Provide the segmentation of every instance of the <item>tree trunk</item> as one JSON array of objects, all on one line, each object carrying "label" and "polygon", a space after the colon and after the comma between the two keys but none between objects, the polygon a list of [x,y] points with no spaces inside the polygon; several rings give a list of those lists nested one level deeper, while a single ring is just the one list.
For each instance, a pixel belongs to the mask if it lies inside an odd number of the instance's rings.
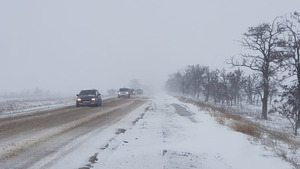
[{"label": "tree trunk", "polygon": [[266,120],[267,120],[267,116],[268,104],[268,89],[264,89],[264,93],[263,96],[264,94],[262,101],[262,118]]},{"label": "tree trunk", "polygon": [[297,135],[297,131],[299,127],[300,129],[300,66],[299,59],[300,53],[299,55],[299,50],[297,50],[297,62],[296,66],[297,74],[297,78],[298,82],[297,87],[298,92],[297,101],[297,110],[296,114],[297,120],[295,126],[295,135]]},{"label": "tree trunk", "polygon": [[295,125],[295,136],[297,136],[298,132],[297,133],[298,129],[299,127],[300,129],[300,118],[298,116],[298,119]]},{"label": "tree trunk", "polygon": [[206,93],[206,97],[205,101],[208,102],[209,100],[210,93],[210,89],[207,89]]}]

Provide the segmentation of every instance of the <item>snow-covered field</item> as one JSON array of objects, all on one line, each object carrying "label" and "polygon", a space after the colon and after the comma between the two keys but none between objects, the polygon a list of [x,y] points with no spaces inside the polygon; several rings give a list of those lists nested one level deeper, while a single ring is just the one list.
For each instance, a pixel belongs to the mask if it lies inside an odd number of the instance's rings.
[{"label": "snow-covered field", "polygon": [[[36,111],[53,109],[61,107],[66,106],[74,105],[75,107],[76,96],[73,97],[69,96],[62,96],[58,97],[50,96],[35,96],[31,97],[18,97],[8,98],[0,97],[0,115],[1,117],[5,116],[20,115],[18,114],[28,113]],[[117,97],[116,96],[106,95],[102,95],[102,98],[105,99],[113,97]]]},{"label": "snow-covered field", "polygon": [[54,164],[50,163],[46,168],[61,168],[68,169],[79,168],[108,169],[173,169],[177,168],[182,169],[196,168],[203,169],[246,169],[261,168],[284,169],[290,169],[294,168],[291,164],[276,156],[274,152],[259,144],[252,144],[250,136],[236,132],[229,128],[218,124],[209,112],[200,109],[194,105],[180,102],[176,98],[165,95],[152,97],[149,102],[140,107],[125,118],[112,126],[105,128],[101,128],[93,133],[71,143],[67,145],[68,149],[57,150],[57,153],[38,162],[33,168],[37,168],[53,159],[59,159]]},{"label": "snow-covered field", "polygon": [[21,113],[27,113],[39,110],[42,110],[56,108],[64,106],[73,105],[75,104],[75,97],[32,97],[24,98],[26,97],[12,98],[6,98],[0,97],[0,115],[3,116],[17,115]]}]

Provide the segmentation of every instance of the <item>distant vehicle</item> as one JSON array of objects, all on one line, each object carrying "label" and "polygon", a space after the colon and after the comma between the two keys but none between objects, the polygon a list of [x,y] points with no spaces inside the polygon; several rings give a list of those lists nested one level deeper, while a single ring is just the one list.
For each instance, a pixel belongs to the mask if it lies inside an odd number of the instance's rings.
[{"label": "distant vehicle", "polygon": [[89,89],[91,90],[81,90],[79,94],[77,94],[76,107],[85,106],[102,106],[102,99],[101,95],[98,90],[94,89]]},{"label": "distant vehicle", "polygon": [[141,89],[137,89],[136,91],[137,95],[143,95],[143,90]]},{"label": "distant vehicle", "polygon": [[129,89],[130,96],[131,95],[135,95],[136,93],[135,89]]},{"label": "distant vehicle", "polygon": [[120,88],[118,92],[118,98],[125,97],[130,98],[130,89],[128,88]]}]

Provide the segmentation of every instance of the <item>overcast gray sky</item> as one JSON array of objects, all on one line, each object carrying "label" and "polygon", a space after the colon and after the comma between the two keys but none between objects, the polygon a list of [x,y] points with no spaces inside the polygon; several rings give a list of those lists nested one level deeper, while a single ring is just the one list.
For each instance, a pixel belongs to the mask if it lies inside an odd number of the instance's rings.
[{"label": "overcast gray sky", "polygon": [[188,65],[197,64],[218,68],[229,67],[225,64],[225,60],[242,52],[237,40],[241,40],[243,33],[247,32],[248,28],[264,22],[270,22],[277,16],[300,10],[300,0],[180,0],[30,0],[0,0],[0,93],[15,91],[32,90],[36,87],[57,92],[77,92],[83,88],[97,88],[101,93],[105,93],[109,89],[127,86],[132,79],[138,79],[141,84],[156,88],[162,86],[167,79],[169,75]]}]

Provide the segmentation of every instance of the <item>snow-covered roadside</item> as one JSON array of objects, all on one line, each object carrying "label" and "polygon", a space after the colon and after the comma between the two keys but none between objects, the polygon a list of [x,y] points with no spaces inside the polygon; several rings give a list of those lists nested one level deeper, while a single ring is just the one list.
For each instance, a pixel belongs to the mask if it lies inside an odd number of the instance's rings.
[{"label": "snow-covered roadside", "polygon": [[36,111],[41,110],[45,110],[57,108],[65,106],[74,105],[75,105],[75,97],[33,97],[29,98],[17,98],[6,100],[4,100],[4,99],[0,101],[0,116],[2,117],[6,116],[17,115]]},{"label": "snow-covered roadside", "polygon": [[[75,105],[75,103],[76,97],[64,96],[66,97],[55,97],[51,96],[53,97],[43,97],[17,98],[1,99],[0,97],[0,117],[4,117],[18,115],[26,113],[30,113],[32,112],[44,110],[48,110],[62,107],[67,106]],[[111,98],[116,96],[107,95],[103,95],[102,98],[105,99]]]},{"label": "snow-covered roadside", "polygon": [[[228,128],[220,125],[206,112],[191,104],[183,103],[172,97],[164,95],[156,96],[149,102],[133,112],[121,121],[114,125],[104,129],[100,129],[91,136],[84,139],[82,144],[77,144],[70,153],[60,158],[55,164],[51,164],[51,168],[71,168],[116,169],[143,169],[147,168],[156,169],[193,168],[210,169],[214,168],[223,169],[248,169],[256,168],[289,169],[294,168],[289,164],[276,156],[271,152],[264,149],[260,146],[251,144],[246,135],[235,132]],[[65,150],[58,150],[58,154]]]},{"label": "snow-covered roadside", "polygon": [[[282,131],[287,134],[293,136],[294,134],[294,132],[290,123],[288,119],[282,115],[281,115],[277,112],[269,113],[268,116],[268,120],[265,120],[261,118],[261,110],[262,106],[260,105],[244,105],[242,106],[233,106],[230,108],[226,110],[229,112],[234,112],[234,113],[242,116],[243,117],[260,124],[261,126],[265,126],[267,128],[271,129],[275,131]],[[272,110],[272,105],[268,105],[270,110],[271,108]]]}]

